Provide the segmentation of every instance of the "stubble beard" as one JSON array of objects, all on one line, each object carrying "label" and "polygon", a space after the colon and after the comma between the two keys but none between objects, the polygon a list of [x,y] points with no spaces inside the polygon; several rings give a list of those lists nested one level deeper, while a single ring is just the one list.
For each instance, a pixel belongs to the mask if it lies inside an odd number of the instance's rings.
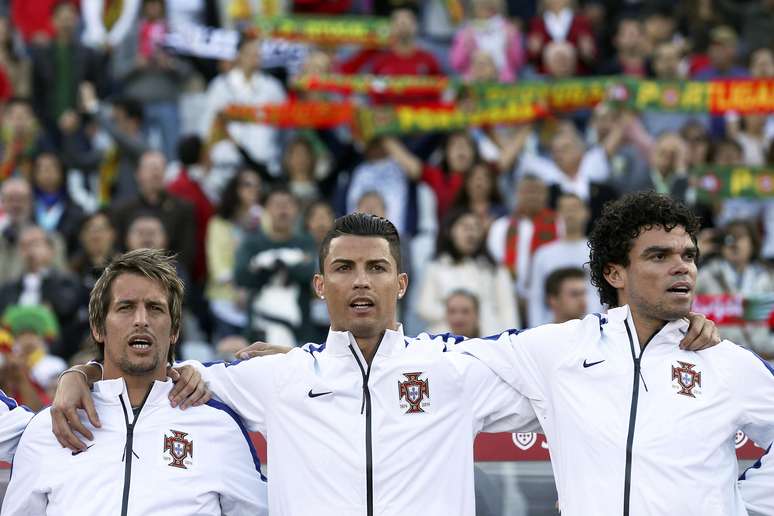
[{"label": "stubble beard", "polygon": [[632,306],[640,316],[654,320],[668,322],[688,317],[690,310],[691,303],[684,307],[679,305],[669,306],[665,299],[660,299],[656,302],[652,302],[632,293],[630,301]]}]

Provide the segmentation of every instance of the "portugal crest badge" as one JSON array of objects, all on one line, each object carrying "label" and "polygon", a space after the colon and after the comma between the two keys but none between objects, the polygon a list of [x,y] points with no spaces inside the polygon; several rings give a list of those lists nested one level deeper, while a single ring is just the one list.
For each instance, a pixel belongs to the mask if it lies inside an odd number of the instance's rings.
[{"label": "portugal crest badge", "polygon": [[193,442],[185,437],[189,434],[185,432],[171,430],[172,436],[164,435],[164,446],[163,451],[165,455],[165,460],[171,460],[167,466],[184,469],[188,469],[192,462],[190,460],[193,456]]},{"label": "portugal crest badge", "polygon": [[402,373],[408,379],[402,382],[398,381],[400,407],[406,410],[405,414],[425,412],[424,408],[429,405],[429,400],[425,399],[430,397],[429,390],[429,379],[421,380],[419,378],[423,372]]},{"label": "portugal crest badge", "polygon": [[694,370],[695,365],[694,364],[678,361],[679,367],[672,366],[672,379],[677,381],[676,387],[679,389],[677,394],[693,398],[697,398],[693,391],[697,387],[701,387],[701,372]]}]

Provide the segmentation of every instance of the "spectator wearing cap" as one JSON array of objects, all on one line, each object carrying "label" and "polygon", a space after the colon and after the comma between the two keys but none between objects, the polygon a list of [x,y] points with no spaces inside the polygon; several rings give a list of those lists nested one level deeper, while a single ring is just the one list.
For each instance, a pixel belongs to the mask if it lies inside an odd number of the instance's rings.
[{"label": "spectator wearing cap", "polygon": [[[701,267],[697,279],[697,294],[716,294],[739,295],[746,297],[753,297],[757,295],[770,295],[774,290],[774,278],[771,273],[760,261],[760,253],[761,245],[759,233],[754,224],[747,220],[740,219],[729,222],[720,234],[721,248],[720,256]],[[743,346],[753,350],[768,360],[774,360],[774,337],[765,323],[746,322],[738,325],[720,327],[721,336]]]},{"label": "spectator wearing cap", "polygon": [[4,313],[2,319],[3,326],[8,329],[13,337],[13,353],[21,359],[28,370],[32,380],[45,391],[47,396],[51,398],[56,387],[58,376],[67,368],[67,364],[61,357],[50,355],[50,344],[57,340],[59,336],[59,326],[55,315],[48,307],[40,305],[14,305],[7,308]]},{"label": "spectator wearing cap", "polygon": [[[279,104],[286,101],[287,96],[280,82],[273,77],[261,72],[261,40],[257,38],[244,37],[239,40],[236,57],[230,70],[214,78],[207,89],[205,106],[199,122],[199,136],[206,141],[210,135],[219,113],[230,104],[247,104],[255,106],[266,104]],[[242,150],[248,159],[265,166],[274,174],[279,174],[280,135],[277,129],[265,124],[250,122],[228,122],[225,128],[230,138],[238,148]]]},{"label": "spectator wearing cap", "polygon": [[697,71],[693,75],[694,79],[705,80],[727,78],[742,78],[748,76],[748,71],[743,67],[737,65],[738,51],[738,38],[736,32],[730,27],[726,25],[722,25],[714,28],[710,31],[708,53],[708,65]]}]

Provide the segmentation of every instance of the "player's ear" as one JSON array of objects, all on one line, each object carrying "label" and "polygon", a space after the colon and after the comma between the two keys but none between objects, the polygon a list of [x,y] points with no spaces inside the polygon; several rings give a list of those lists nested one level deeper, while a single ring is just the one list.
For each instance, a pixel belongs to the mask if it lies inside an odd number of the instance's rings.
[{"label": "player's ear", "polygon": [[398,276],[399,289],[398,290],[398,299],[403,298],[407,290],[408,284],[408,275],[405,273],[400,273]]},{"label": "player's ear", "polygon": [[93,325],[90,329],[93,340],[98,344],[102,344],[104,343],[101,335],[97,328],[96,329]]},{"label": "player's ear", "polygon": [[618,289],[625,287],[625,274],[624,267],[618,264],[611,263],[606,265],[603,270],[603,275],[606,280],[613,288]]},{"label": "player's ear", "polygon": [[319,273],[314,275],[312,283],[316,296],[321,299],[325,299],[324,294],[324,277]]}]

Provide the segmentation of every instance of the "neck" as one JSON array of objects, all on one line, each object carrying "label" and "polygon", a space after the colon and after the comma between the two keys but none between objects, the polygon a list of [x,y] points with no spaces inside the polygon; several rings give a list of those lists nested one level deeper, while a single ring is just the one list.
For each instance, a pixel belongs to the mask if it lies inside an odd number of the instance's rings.
[{"label": "neck", "polygon": [[398,55],[404,56],[413,53],[415,46],[413,42],[409,41],[401,42],[403,41],[397,41],[394,46],[394,52]]},{"label": "neck", "polygon": [[656,333],[664,327],[667,321],[656,319],[640,314],[630,306],[631,313],[639,343],[641,349],[643,349]]},{"label": "neck", "polygon": [[283,241],[288,240],[292,237],[292,229],[277,229],[269,225],[269,228],[267,232],[269,237],[273,240],[279,240]]},{"label": "neck", "polygon": [[144,400],[155,380],[164,381],[166,377],[165,368],[158,371],[138,376],[128,374],[121,371],[114,371],[112,367],[106,362],[104,366],[104,379],[112,379],[123,378],[126,385],[131,407],[138,407]]},{"label": "neck", "polygon": [[145,191],[141,193],[141,194],[146,201],[150,204],[157,204],[160,200],[161,196],[161,192],[151,191]]},{"label": "neck", "polygon": [[584,239],[584,234],[582,230],[578,229],[577,230],[573,229],[566,229],[565,234],[564,240],[569,241],[576,241]]},{"label": "neck", "polygon": [[369,365],[371,364],[381,341],[384,335],[384,331],[374,337],[359,337],[355,338],[358,346],[364,358]]}]

